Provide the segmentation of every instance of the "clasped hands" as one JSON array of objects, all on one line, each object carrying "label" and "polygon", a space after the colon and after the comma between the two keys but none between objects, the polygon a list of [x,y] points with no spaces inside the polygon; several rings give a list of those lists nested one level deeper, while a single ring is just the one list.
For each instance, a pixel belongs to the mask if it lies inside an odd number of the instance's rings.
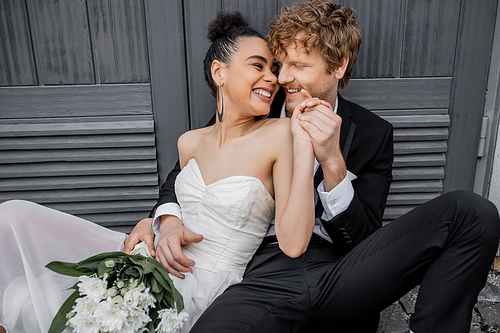
[{"label": "clasped hands", "polygon": [[[317,160],[323,168],[325,177],[325,189],[328,191],[339,183],[345,176],[345,165],[339,148],[340,129],[342,120],[334,111],[330,103],[313,97],[302,88],[301,93],[306,99],[295,107],[292,118],[292,132],[295,141],[299,140],[303,144],[312,146]],[[191,272],[195,262],[182,253],[182,246],[192,243],[197,243],[203,240],[203,236],[195,233],[184,226],[178,217],[171,215],[165,215],[160,218],[160,234],[156,251],[154,247],[154,234],[152,228],[153,218],[145,218],[139,222],[125,241],[124,252],[129,253],[138,242],[144,241],[148,246],[150,252],[167,270],[171,274],[180,278],[184,278],[184,273]],[[329,172],[324,172],[330,169],[334,171],[334,177],[328,177]],[[341,172],[336,172],[340,168]]]}]

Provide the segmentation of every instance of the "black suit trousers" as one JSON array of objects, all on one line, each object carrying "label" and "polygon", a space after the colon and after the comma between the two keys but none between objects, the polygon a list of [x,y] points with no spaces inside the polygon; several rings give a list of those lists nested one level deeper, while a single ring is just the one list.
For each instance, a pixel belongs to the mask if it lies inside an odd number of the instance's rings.
[{"label": "black suit trousers", "polygon": [[277,244],[262,245],[257,252],[247,268],[242,282],[231,286],[208,308],[190,332],[300,332],[303,327],[312,332],[340,332],[347,326],[369,316],[375,315],[420,284],[419,293],[410,326],[415,333],[434,332],[469,332],[473,307],[478,294],[485,284],[488,272],[497,249],[499,237],[499,216],[494,204],[470,192],[460,191],[443,195],[415,209],[372,234],[351,251],[340,258],[329,248],[319,244],[310,244],[306,252],[297,258],[290,258],[281,252]]}]

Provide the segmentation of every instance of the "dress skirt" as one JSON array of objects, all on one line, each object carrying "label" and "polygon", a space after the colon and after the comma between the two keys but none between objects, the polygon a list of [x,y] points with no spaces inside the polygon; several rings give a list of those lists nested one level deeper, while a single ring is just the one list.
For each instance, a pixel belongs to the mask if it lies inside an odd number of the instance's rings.
[{"label": "dress skirt", "polygon": [[66,290],[77,282],[78,278],[63,276],[49,270],[44,266],[53,261],[77,262],[98,253],[123,250],[126,233],[116,232],[80,218],[26,201],[14,200],[0,204],[0,324],[10,333],[47,333],[53,318],[64,301],[74,290]]}]

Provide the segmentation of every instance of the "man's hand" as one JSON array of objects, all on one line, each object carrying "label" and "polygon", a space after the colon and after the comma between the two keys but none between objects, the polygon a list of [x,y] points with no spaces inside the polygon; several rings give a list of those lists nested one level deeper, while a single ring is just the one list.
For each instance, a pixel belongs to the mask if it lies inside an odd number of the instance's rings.
[{"label": "man's hand", "polygon": [[342,121],[341,117],[335,113],[332,107],[328,102],[311,97],[306,91],[303,95],[308,99],[298,105],[302,112],[297,115],[301,127],[309,134],[314,150],[316,158],[323,169],[325,184],[325,190],[328,192],[340,183],[346,177],[346,166],[339,146],[341,125]]},{"label": "man's hand", "polygon": [[157,249],[156,259],[166,268],[169,273],[180,278],[184,278],[183,272],[192,272],[191,268],[196,263],[183,254],[181,246],[193,243],[197,243],[203,240],[203,236],[192,232],[182,224],[181,220],[175,216],[171,215],[165,215],[160,218],[160,234]]},{"label": "man's hand", "polygon": [[125,244],[123,252],[129,254],[136,244],[143,241],[147,244],[151,256],[155,257],[154,242],[154,235],[152,227],[153,218],[147,218],[138,222],[130,234],[125,241]]}]

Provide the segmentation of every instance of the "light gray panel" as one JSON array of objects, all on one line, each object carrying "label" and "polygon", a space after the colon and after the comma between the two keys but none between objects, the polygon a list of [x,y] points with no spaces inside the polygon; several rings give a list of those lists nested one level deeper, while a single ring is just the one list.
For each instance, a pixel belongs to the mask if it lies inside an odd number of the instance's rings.
[{"label": "light gray panel", "polygon": [[[113,134],[95,135],[50,136],[50,137],[39,136],[35,137],[21,137],[1,138],[0,141],[0,150],[37,149],[49,149],[55,146],[60,149],[75,148],[92,148],[115,147],[135,147],[154,146],[154,133],[148,133],[146,134],[137,134],[117,135]],[[0,138],[2,134],[2,125],[0,125]]]},{"label": "light gray panel", "polygon": [[393,220],[405,214],[415,208],[418,205],[413,205],[411,206],[388,206],[385,210],[383,219],[386,220]]},{"label": "light gray panel", "polygon": [[397,60],[399,54],[398,49],[399,25],[401,6],[401,1],[387,0],[340,0],[338,3],[355,9],[361,26],[363,39],[357,60],[353,70],[352,78],[395,77]]},{"label": "light gray panel", "polygon": [[185,51],[185,39],[183,21],[184,15],[181,1],[144,1],[147,25],[148,47],[151,78],[151,95],[154,113],[157,154],[161,183],[165,179],[167,174],[178,159],[177,148],[177,139],[181,134],[189,129],[189,120],[187,74]]},{"label": "light gray panel", "polygon": [[448,128],[440,128],[442,127],[434,128],[395,128],[393,132],[393,138],[395,142],[402,141],[412,141],[435,140],[447,140],[449,133]]},{"label": "light gray panel", "polygon": [[413,166],[415,167],[422,166],[444,166],[446,163],[445,153],[416,154],[402,155],[395,155],[393,164],[393,168]]},{"label": "light gray panel", "polygon": [[397,168],[393,169],[393,180],[421,180],[440,179],[444,178],[444,167],[407,167],[405,168]]},{"label": "light gray panel", "polygon": [[[109,175],[79,176],[69,176],[67,177],[59,176],[55,179],[52,177],[41,177],[19,178],[12,179],[4,178],[0,178],[0,191],[16,191],[20,189],[24,191],[45,190],[74,189],[112,187],[133,186],[158,186],[158,180],[156,172],[149,174],[133,174],[123,175],[119,174]],[[31,175],[25,175],[28,177]]]},{"label": "light gray panel", "polygon": [[393,124],[394,128],[415,128],[428,127],[426,128],[435,127],[448,127],[450,124],[450,119],[449,115],[416,115],[414,116],[383,116],[383,118]]},{"label": "light gray panel", "polygon": [[0,42],[2,55],[0,58],[0,86],[35,85],[38,83],[36,73],[27,13],[26,5],[25,1],[13,0],[0,1]]},{"label": "light gray panel", "polygon": [[411,180],[409,181],[392,181],[390,189],[390,193],[402,193],[423,192],[442,192],[443,186],[442,180]]},{"label": "light gray panel", "polygon": [[68,149],[54,150],[14,151],[0,151],[0,164],[25,163],[52,162],[57,161],[75,162],[96,161],[119,160],[156,159],[156,152],[155,147],[135,148],[120,148],[98,149]]},{"label": "light gray panel", "polygon": [[88,23],[86,1],[68,1],[62,0],[44,1],[28,0],[28,11],[34,33],[34,42],[39,59],[38,63],[42,66],[41,70],[42,76],[39,80],[41,84],[48,85],[75,84],[88,84],[95,83],[94,72]]},{"label": "light gray panel", "polygon": [[54,135],[72,135],[110,133],[108,134],[127,133],[149,133],[153,132],[153,120],[148,120],[129,122],[85,122],[85,118],[73,118],[77,122],[73,123],[45,123],[41,122],[36,124],[0,124],[0,137],[32,136],[41,135],[47,136]]},{"label": "light gray panel", "polygon": [[130,201],[124,200],[122,201],[91,202],[75,203],[66,203],[50,204],[51,207],[61,211],[70,212],[73,214],[99,214],[108,213],[112,214],[118,212],[122,213],[125,212],[142,212],[147,211],[156,204],[156,200],[132,200]]},{"label": "light gray panel", "polygon": [[30,200],[40,204],[55,203],[62,203],[66,202],[70,203],[92,201],[110,201],[119,199],[122,200],[138,200],[151,199],[153,200],[158,198],[158,186],[154,187],[131,187],[109,188],[103,188],[98,191],[94,189],[74,189],[51,191],[52,190],[44,191],[18,191],[0,192],[0,202],[13,199]]},{"label": "light gray panel", "polygon": [[394,142],[394,154],[398,155],[399,154],[411,154],[432,153],[441,153],[447,151],[447,145],[446,141],[419,141],[417,142],[413,141],[408,142]]},{"label": "light gray panel", "polygon": [[187,71],[188,69],[189,104],[191,125],[191,129],[203,127],[215,113],[216,107],[215,98],[211,95],[208,87],[205,82],[203,67],[203,60],[211,42],[206,37],[208,24],[216,18],[217,14],[222,8],[221,0],[206,0],[202,2],[194,1],[184,1],[185,20]]},{"label": "light gray panel", "polygon": [[53,161],[42,163],[25,164],[21,167],[16,164],[5,164],[0,167],[0,178],[33,177],[48,177],[71,176],[100,175],[129,174],[152,173],[156,173],[158,163],[154,160],[139,161],[135,160],[130,161],[88,161],[84,163],[76,162],[59,162]]},{"label": "light gray panel", "polygon": [[439,196],[439,193],[399,193],[395,194],[389,194],[387,201],[387,205],[417,205],[422,204]]},{"label": "light gray panel", "polygon": [[0,119],[15,119],[49,117],[81,117],[123,115],[152,115],[150,84],[129,84],[127,85],[103,85],[46,87],[16,87],[0,89]]},{"label": "light gray panel", "polygon": [[256,0],[252,1],[244,0],[222,0],[222,10],[228,12],[240,11],[242,14],[248,21],[251,27],[255,29],[265,37],[268,31],[268,26],[275,17],[277,13],[277,1],[263,0]]},{"label": "light gray panel", "polygon": [[131,0],[122,0],[118,1],[108,0],[89,0],[89,19],[95,59],[97,66],[97,82],[104,83],[128,83],[149,82],[149,73],[144,6],[143,1]]},{"label": "light gray panel", "polygon": [[370,110],[392,110],[417,109],[447,109],[449,106],[449,100],[452,82],[451,78],[418,78],[413,79],[361,79],[351,80],[348,87],[340,92],[342,96]]},{"label": "light gray panel", "polygon": [[[148,216],[150,210],[146,210],[141,212],[126,212],[124,213],[118,212],[110,214],[78,214],[76,215],[86,220],[94,222],[106,227],[117,227],[117,230],[127,230],[126,226],[130,226],[130,230],[141,220]],[[46,205],[50,207],[50,204]]]},{"label": "light gray panel", "polygon": [[452,76],[456,45],[460,8],[461,8],[457,0],[429,0],[425,1],[406,1],[402,63],[402,77],[443,76]]}]

